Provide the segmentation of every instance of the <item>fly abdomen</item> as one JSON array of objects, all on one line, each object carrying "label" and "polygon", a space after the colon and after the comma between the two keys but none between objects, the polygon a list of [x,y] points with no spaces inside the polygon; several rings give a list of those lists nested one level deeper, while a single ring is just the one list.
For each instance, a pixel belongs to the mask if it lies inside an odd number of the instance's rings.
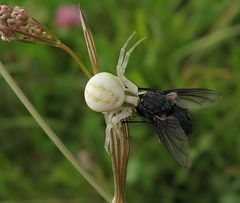
[{"label": "fly abdomen", "polygon": [[194,121],[191,115],[188,110],[180,107],[176,105],[173,106],[173,111],[171,115],[178,119],[179,123],[180,121],[181,126],[186,134],[187,135],[191,134],[193,130],[194,125]]}]

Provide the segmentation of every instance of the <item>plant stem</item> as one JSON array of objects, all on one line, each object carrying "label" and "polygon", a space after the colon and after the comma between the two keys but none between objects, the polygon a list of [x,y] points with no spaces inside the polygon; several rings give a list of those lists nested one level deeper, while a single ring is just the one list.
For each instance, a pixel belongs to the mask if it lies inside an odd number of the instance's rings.
[{"label": "plant stem", "polygon": [[80,165],[79,166],[79,162],[77,159],[71,152],[62,142],[59,138],[54,132],[48,125],[35,108],[20,88],[12,77],[5,68],[3,64],[0,61],[0,72],[5,80],[22,103],[35,120],[46,134],[54,144],[62,153],[65,157],[77,170],[94,189],[108,202],[111,202],[111,197],[101,186],[97,184],[93,177]]},{"label": "plant stem", "polygon": [[91,78],[92,76],[90,72],[88,71],[86,67],[80,59],[73,50],[66,45],[61,42],[60,43],[56,45],[58,47],[62,49],[68,53],[77,63],[80,67],[81,69],[88,78]]},{"label": "plant stem", "polygon": [[112,203],[126,203],[126,194],[125,190],[127,174],[127,169],[129,156],[130,148],[130,143],[128,127],[127,123],[120,123],[119,126],[123,136],[123,138],[119,140],[112,130],[111,142],[112,150],[112,164],[114,179],[114,187],[115,191],[114,196]]},{"label": "plant stem", "polygon": [[[119,130],[121,131],[122,139],[118,139],[117,136],[113,130],[111,132],[111,139],[110,146],[112,154],[111,154],[113,174],[114,178],[114,195],[112,203],[126,203],[125,187],[126,183],[128,161],[130,148],[129,134],[128,127],[127,123],[121,122],[118,126]],[[79,8],[80,14],[80,18],[85,39],[88,51],[89,56],[92,66],[94,74],[97,74],[100,70],[98,61],[98,57],[94,40],[91,31],[81,10]],[[106,123],[112,123],[112,120],[107,120],[109,119],[108,114],[104,114],[104,116]]]}]

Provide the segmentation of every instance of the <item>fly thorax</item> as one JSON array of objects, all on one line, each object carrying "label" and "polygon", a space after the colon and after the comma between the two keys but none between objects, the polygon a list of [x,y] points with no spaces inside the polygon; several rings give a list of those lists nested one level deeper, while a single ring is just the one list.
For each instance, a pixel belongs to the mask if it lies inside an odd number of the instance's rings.
[{"label": "fly thorax", "polygon": [[143,95],[140,96],[140,102],[138,107],[137,110],[140,114],[151,119],[152,116],[157,115],[161,115],[165,113],[163,112],[169,111],[171,110],[172,104],[167,99],[165,94],[161,92],[153,90],[149,90],[148,92]]}]

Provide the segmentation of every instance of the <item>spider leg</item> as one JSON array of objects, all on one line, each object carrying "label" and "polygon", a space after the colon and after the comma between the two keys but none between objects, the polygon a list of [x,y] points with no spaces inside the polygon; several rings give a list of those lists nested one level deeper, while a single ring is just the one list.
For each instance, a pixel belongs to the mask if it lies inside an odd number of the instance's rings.
[{"label": "spider leg", "polygon": [[110,112],[112,113],[104,113],[104,116],[106,124],[105,137],[106,135],[105,140],[105,142],[104,147],[108,154],[111,154],[112,151],[111,146],[111,131],[113,127],[112,122],[111,122],[114,112]]},{"label": "spider leg", "polygon": [[113,129],[116,134],[118,138],[119,139],[123,139],[123,136],[119,129],[118,125],[120,121],[131,116],[133,111],[131,107],[122,107],[121,111],[114,116],[112,117],[112,121]]},{"label": "spider leg", "polygon": [[123,46],[120,51],[120,53],[117,66],[117,73],[120,72],[121,67],[124,59],[125,51],[126,48],[128,44],[133,37],[136,33],[137,32],[133,32],[129,38],[127,40]]},{"label": "spider leg", "polygon": [[110,137],[111,139],[111,133],[112,125],[111,128],[106,128],[105,134],[106,134],[105,140],[104,147],[107,153],[110,154],[112,153],[111,141]]},{"label": "spider leg", "polygon": [[129,58],[131,54],[135,49],[142,41],[146,39],[146,37],[142,38],[135,43],[126,53],[122,62],[120,71],[122,71],[118,73],[121,73],[117,76],[121,77],[119,76],[124,76],[125,70],[127,66],[129,59]]},{"label": "spider leg", "polygon": [[131,123],[129,124],[134,123],[150,123],[150,122],[143,120],[126,120],[128,121],[123,121],[123,123]]},{"label": "spider leg", "polygon": [[[126,52],[125,56],[122,55],[124,55],[124,51],[122,52],[121,53],[119,58],[121,58],[121,60],[119,60],[117,67],[117,74],[127,91],[128,91],[136,95],[138,93],[138,89],[136,85],[129,80],[124,76],[125,72],[129,59],[129,58],[131,54],[138,45],[146,38],[143,38],[138,41]],[[128,39],[127,42],[129,41]],[[124,48],[125,50],[125,47]]]},{"label": "spider leg", "polygon": [[123,136],[120,131],[118,125],[120,121],[131,116],[132,112],[133,111],[131,107],[122,107],[118,112],[114,112],[106,113],[104,115],[107,127],[106,125],[105,135],[106,134],[104,147],[108,154],[112,154],[111,137],[111,131],[113,130],[116,135],[118,139],[123,139]]}]

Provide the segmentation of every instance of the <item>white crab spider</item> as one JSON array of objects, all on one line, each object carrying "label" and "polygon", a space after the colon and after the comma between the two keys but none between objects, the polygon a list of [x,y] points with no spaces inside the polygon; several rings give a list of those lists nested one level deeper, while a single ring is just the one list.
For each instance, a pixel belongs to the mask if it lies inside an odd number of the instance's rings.
[{"label": "white crab spider", "polygon": [[145,38],[143,38],[136,42],[125,54],[125,50],[129,42],[136,33],[135,31],[127,40],[121,49],[117,66],[116,71],[118,76],[115,76],[107,72],[102,72],[95,75],[89,80],[85,88],[85,100],[88,106],[94,111],[103,113],[105,118],[106,125],[106,129],[105,148],[107,152],[111,153],[111,143],[110,145],[111,130],[114,130],[115,134],[121,139],[121,134],[118,128],[118,123],[122,120],[127,118],[132,115],[133,112],[139,103],[138,91],[138,87],[124,76],[126,68],[128,63],[129,57],[132,52]]}]

